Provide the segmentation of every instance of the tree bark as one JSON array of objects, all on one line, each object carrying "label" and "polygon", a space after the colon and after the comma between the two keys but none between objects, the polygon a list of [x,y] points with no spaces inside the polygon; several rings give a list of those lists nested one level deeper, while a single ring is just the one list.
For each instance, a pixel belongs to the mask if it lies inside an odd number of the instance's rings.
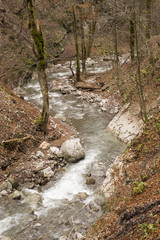
[{"label": "tree bark", "polygon": [[74,0],[74,5],[72,10],[73,14],[73,20],[74,36],[75,41],[76,57],[76,78],[77,82],[81,81],[80,76],[80,66],[79,55],[79,51],[78,36],[77,24],[76,15],[76,3]]},{"label": "tree bark", "polygon": [[137,63],[137,76],[136,81],[139,97],[140,102],[141,114],[142,120],[146,123],[148,120],[146,108],[145,103],[143,91],[143,87],[141,75],[141,63],[140,58],[139,43],[137,27],[137,21],[135,5],[135,0],[133,0],[133,8],[135,29],[135,37],[136,47]]},{"label": "tree bark", "polygon": [[86,52],[86,57],[89,58],[91,53],[92,45],[93,47],[94,36],[96,29],[97,19],[98,13],[97,15],[97,11],[96,9],[95,17],[93,17],[92,2],[92,0],[90,0],[89,3],[89,13],[91,20],[89,24],[89,31],[88,40]]},{"label": "tree bark", "polygon": [[152,0],[146,0],[146,9],[147,17],[146,15],[147,22],[146,31],[146,35],[147,39],[150,39],[151,35],[151,27],[152,23],[151,25],[152,19]]},{"label": "tree bark", "polygon": [[114,13],[113,26],[114,44],[114,59],[116,70],[116,81],[118,89],[120,94],[123,95],[120,84],[119,68],[119,63],[118,48],[118,40],[117,25],[117,2],[118,1],[114,0],[114,11],[113,9]]},{"label": "tree bark", "polygon": [[34,16],[34,11],[33,0],[26,0],[28,13],[29,21],[29,28],[31,32],[32,37],[34,42],[33,50],[37,58],[37,67],[39,82],[42,94],[43,101],[43,105],[40,117],[38,121],[36,122],[36,126],[37,130],[39,130],[45,133],[46,133],[48,120],[49,116],[49,104],[48,89],[48,85],[46,76],[45,72],[46,66],[45,54],[44,43],[43,35],[40,27]]},{"label": "tree bark", "polygon": [[133,16],[133,7],[131,4],[130,9],[130,48],[131,60],[134,60],[135,44],[135,30]]},{"label": "tree bark", "polygon": [[81,21],[80,25],[81,31],[81,45],[82,59],[82,73],[84,74],[86,71],[86,53],[85,38],[84,27],[83,14],[82,9],[80,9]]}]

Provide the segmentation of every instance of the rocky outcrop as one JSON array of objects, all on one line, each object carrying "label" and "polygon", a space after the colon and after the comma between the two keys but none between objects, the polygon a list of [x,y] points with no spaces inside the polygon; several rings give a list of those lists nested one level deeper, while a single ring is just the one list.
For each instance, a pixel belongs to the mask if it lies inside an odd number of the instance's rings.
[{"label": "rocky outcrop", "polygon": [[127,143],[129,143],[140,133],[144,126],[144,123],[140,117],[138,117],[138,115],[139,111],[140,111],[138,106],[130,106],[130,104],[128,103],[123,106],[119,112],[113,119],[109,124],[107,128],[114,132],[121,140]]}]

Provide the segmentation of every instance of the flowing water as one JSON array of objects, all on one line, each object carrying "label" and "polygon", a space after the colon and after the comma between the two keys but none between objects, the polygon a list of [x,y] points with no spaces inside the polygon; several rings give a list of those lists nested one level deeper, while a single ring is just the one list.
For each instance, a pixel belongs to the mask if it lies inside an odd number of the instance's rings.
[{"label": "flowing water", "polygon": [[[102,213],[101,209],[93,211],[89,204],[97,201],[95,192],[97,187],[101,184],[105,177],[106,171],[113,162],[115,158],[125,150],[126,145],[119,141],[116,136],[106,129],[108,124],[114,115],[106,112],[101,112],[99,108],[94,104],[89,103],[72,94],[67,94],[63,95],[53,87],[58,80],[60,86],[68,86],[68,77],[70,76],[70,72],[66,69],[61,72],[48,74],[49,84],[51,86],[50,97],[50,112],[53,116],[57,113],[61,113],[65,115],[69,124],[72,124],[78,132],[84,146],[86,155],[85,159],[75,164],[69,165],[64,173],[60,175],[56,181],[49,182],[42,192],[43,202],[41,207],[35,210],[35,214],[30,214],[30,204],[22,202],[4,202],[0,208],[0,234],[11,237],[11,239],[44,239],[48,240],[59,239],[60,236],[65,235],[75,231],[82,232],[100,217]],[[33,81],[24,87],[24,96],[26,100],[40,107],[42,103],[42,98],[39,85],[37,81]],[[86,185],[86,175],[89,174],[96,180],[96,184],[91,186]],[[89,196],[84,200],[78,198],[78,194],[84,192]],[[99,68],[99,72],[104,70]]]}]

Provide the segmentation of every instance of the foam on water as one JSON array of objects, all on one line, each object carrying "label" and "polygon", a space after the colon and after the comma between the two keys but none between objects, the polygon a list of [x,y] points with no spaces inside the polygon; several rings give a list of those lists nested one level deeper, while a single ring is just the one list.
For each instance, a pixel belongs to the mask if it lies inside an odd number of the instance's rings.
[{"label": "foam on water", "polygon": [[21,220],[22,216],[25,217],[21,214],[16,214],[5,218],[1,220],[0,221],[0,234],[1,234],[15,226],[18,225]]}]

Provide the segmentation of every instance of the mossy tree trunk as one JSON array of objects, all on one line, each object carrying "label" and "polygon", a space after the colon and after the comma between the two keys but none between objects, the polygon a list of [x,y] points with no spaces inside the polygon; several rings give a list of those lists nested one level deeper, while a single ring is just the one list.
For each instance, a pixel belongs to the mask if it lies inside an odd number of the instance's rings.
[{"label": "mossy tree trunk", "polygon": [[74,1],[74,5],[72,9],[73,15],[73,21],[74,37],[75,41],[76,57],[76,78],[77,82],[80,82],[81,81],[80,76],[80,66],[79,55],[79,51],[78,36],[77,22],[76,15],[76,1]]},{"label": "mossy tree trunk", "polygon": [[34,41],[33,50],[37,58],[37,67],[39,82],[42,94],[43,100],[43,105],[41,114],[39,119],[36,124],[37,130],[39,130],[45,133],[46,133],[48,120],[49,116],[49,104],[48,89],[48,85],[45,72],[46,67],[45,52],[43,35],[40,27],[38,23],[35,18],[33,2],[33,0],[26,0],[27,8],[28,12],[29,24],[29,29],[30,29],[33,40]]}]

